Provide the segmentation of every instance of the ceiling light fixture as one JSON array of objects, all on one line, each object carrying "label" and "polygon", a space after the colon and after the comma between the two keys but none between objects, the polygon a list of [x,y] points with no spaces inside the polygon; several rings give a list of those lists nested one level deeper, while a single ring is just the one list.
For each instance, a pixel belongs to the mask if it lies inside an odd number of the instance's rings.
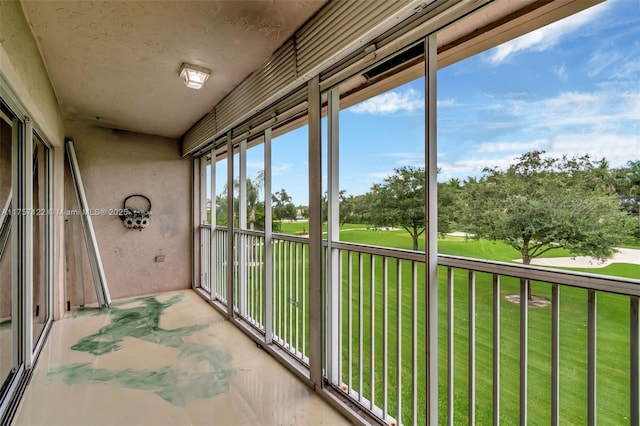
[{"label": "ceiling light fixture", "polygon": [[193,65],[191,64],[183,63],[180,69],[179,75],[186,87],[194,89],[198,89],[202,88],[204,84],[211,74],[211,70]]}]

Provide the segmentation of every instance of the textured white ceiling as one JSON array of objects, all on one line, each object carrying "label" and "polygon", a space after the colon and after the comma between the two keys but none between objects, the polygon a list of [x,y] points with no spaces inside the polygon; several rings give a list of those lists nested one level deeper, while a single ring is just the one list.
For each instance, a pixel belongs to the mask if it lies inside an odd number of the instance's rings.
[{"label": "textured white ceiling", "polygon": [[[261,65],[303,24],[325,4],[327,0],[296,1],[292,0],[154,1],[36,1],[22,0],[23,9],[38,43],[63,112],[64,118],[132,131],[178,138],[255,69]],[[211,69],[213,73],[202,90],[187,89],[178,77],[179,67],[184,61]]]}]

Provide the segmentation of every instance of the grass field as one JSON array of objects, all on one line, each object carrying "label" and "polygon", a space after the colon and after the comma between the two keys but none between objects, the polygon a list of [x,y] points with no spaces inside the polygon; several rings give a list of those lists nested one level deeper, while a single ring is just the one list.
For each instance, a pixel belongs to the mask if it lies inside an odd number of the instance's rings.
[{"label": "grass field", "polygon": [[[347,254],[343,253],[341,312],[342,381],[380,407],[387,401],[386,409],[395,418],[399,402],[403,423],[410,423],[412,398],[411,379],[412,308],[416,304],[418,329],[418,424],[424,424],[425,378],[425,299],[423,286],[412,289],[411,264],[390,262],[384,267],[380,257],[364,255],[360,258],[363,272],[362,284],[358,279],[358,255],[352,254],[352,271],[348,270]],[[600,424],[628,424],[629,404],[629,297],[600,293],[597,297],[597,417]],[[560,400],[561,424],[585,424],[587,412],[587,291],[563,287],[560,292],[560,361],[561,369]],[[550,424],[551,307],[529,308],[528,403],[529,424]],[[519,424],[519,305],[510,302],[503,296],[519,293],[519,281],[503,277],[501,281],[501,311],[500,328],[501,377],[500,411],[502,424]],[[492,415],[492,280],[488,274],[476,274],[476,348],[476,424],[490,424]],[[468,272],[455,270],[454,300],[455,408],[455,424],[467,424],[469,292]],[[449,237],[439,240],[439,253],[511,262],[518,258],[518,252],[504,244]],[[439,359],[440,424],[446,423],[447,403],[447,297],[446,268],[440,267],[439,274]],[[411,248],[411,239],[406,231],[373,231],[364,226],[344,225],[340,240],[380,246]],[[585,272],[636,278],[640,277],[640,265],[616,263],[602,268],[590,268]],[[532,283],[532,294],[550,298],[550,285],[543,283]],[[282,232],[294,234],[308,224],[304,223],[283,223]],[[416,283],[424,283],[424,266],[416,265]],[[291,309],[287,302],[295,292],[279,298],[282,309]],[[384,271],[388,277],[386,289],[381,283]],[[559,250],[553,256],[569,256],[566,252]],[[399,382],[402,391],[400,397],[395,393]],[[299,327],[303,326],[303,315],[298,315]],[[388,385],[388,395],[383,394],[385,381]],[[385,298],[388,302],[385,312],[382,302]],[[401,279],[396,280],[399,267]],[[385,316],[387,332],[383,328]]]}]

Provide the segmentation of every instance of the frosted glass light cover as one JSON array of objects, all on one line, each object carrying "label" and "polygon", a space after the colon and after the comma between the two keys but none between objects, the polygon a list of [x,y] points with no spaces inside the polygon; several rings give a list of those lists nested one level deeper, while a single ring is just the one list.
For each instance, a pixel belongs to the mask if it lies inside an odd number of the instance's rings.
[{"label": "frosted glass light cover", "polygon": [[180,71],[180,76],[182,80],[186,87],[194,89],[198,89],[202,88],[204,84],[210,75],[210,70],[188,64],[182,64]]}]

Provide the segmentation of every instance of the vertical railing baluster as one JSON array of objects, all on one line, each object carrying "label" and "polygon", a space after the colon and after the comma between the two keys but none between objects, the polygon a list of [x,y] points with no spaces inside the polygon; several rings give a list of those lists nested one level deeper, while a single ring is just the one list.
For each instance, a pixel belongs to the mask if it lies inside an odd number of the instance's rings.
[{"label": "vertical railing baluster", "polygon": [[358,385],[358,397],[360,402],[362,402],[364,390],[363,387],[363,264],[362,253],[358,251],[358,287],[359,297],[358,304],[359,302],[358,313],[358,328],[359,326],[358,337],[359,341],[358,360],[359,365],[358,372],[359,376]]},{"label": "vertical railing baluster", "polygon": [[255,323],[259,326],[261,325],[261,320],[260,320],[258,311],[259,297],[258,289],[259,287],[258,274],[258,270],[259,264],[256,258],[256,246],[257,236],[252,236],[252,242],[249,249],[251,256],[251,261],[250,265],[252,273],[252,316]]},{"label": "vertical railing baluster", "polygon": [[350,395],[352,388],[352,361],[353,357],[352,342],[352,325],[353,321],[352,314],[353,309],[352,302],[352,286],[353,282],[352,277],[352,258],[353,252],[347,250],[347,272],[348,276],[347,283],[347,291],[348,295],[347,308],[348,323],[347,340],[348,355],[347,358],[347,391]]},{"label": "vertical railing baluster", "polygon": [[282,258],[283,242],[282,240],[277,240],[277,283],[277,293],[275,298],[276,302],[277,318],[277,322],[276,327],[274,327],[277,331],[277,341],[282,342],[282,277],[283,262]]},{"label": "vertical railing baluster", "polygon": [[201,228],[200,244],[201,250],[200,262],[202,270],[200,278],[200,287],[205,288],[206,290],[205,283],[205,279],[207,271],[206,263],[206,245],[205,241],[206,236],[205,232],[206,230],[205,228]]},{"label": "vertical railing baluster", "polygon": [[475,347],[475,315],[476,311],[475,296],[475,272],[470,270],[468,274],[468,405],[469,425],[475,425],[475,387],[476,369],[475,360],[476,356]]},{"label": "vertical railing baluster", "polygon": [[520,282],[520,392],[520,426],[526,426],[527,424],[528,373],[528,314],[529,284],[529,280],[521,279]]},{"label": "vertical railing baluster", "polygon": [[220,253],[220,267],[218,273],[217,286],[218,284],[218,290],[217,292],[221,301],[226,305],[226,297],[224,291],[225,287],[224,285],[226,274],[226,235],[223,231],[219,231],[221,232],[220,237],[218,240],[218,253]]},{"label": "vertical railing baluster", "polygon": [[382,376],[383,391],[382,410],[382,418],[386,421],[388,410],[388,301],[388,256],[383,256],[382,273],[382,320],[383,324],[382,339],[383,367]]},{"label": "vertical railing baluster", "polygon": [[596,291],[592,290],[588,290],[588,347],[587,364],[588,374],[587,421],[588,425],[592,426],[596,424],[596,341],[597,331],[596,333],[597,322],[596,318],[597,312],[597,304]]},{"label": "vertical railing baluster", "polygon": [[225,245],[224,240],[224,233],[220,230],[216,241],[217,245],[217,251],[219,254],[219,267],[217,268],[216,289],[217,297],[221,302],[225,303],[222,288],[223,277],[225,276],[224,267],[225,269],[225,253],[224,249]]},{"label": "vertical railing baluster", "polygon": [[251,319],[254,324],[257,324],[257,320],[255,310],[255,273],[253,253],[253,249],[255,242],[255,236],[249,236],[249,242],[246,248],[248,261],[247,266],[249,270],[249,281],[248,285],[251,292],[250,297],[248,303],[251,305],[250,314]]},{"label": "vertical railing baluster", "polygon": [[224,304],[226,304],[226,299],[224,290],[226,289],[225,279],[226,277],[226,239],[226,233],[222,230],[218,230],[217,241],[217,251],[218,259],[217,276],[216,283],[217,289],[216,291],[218,300],[219,300]]},{"label": "vertical railing baluster", "polygon": [[500,305],[501,301],[500,284],[500,278],[498,274],[493,274],[493,422],[494,426],[498,426],[500,423],[500,338],[501,334],[500,329]]},{"label": "vertical railing baluster", "polygon": [[215,279],[212,283],[212,288],[213,286],[215,292],[214,299],[220,300],[220,291],[219,286],[220,278],[219,280],[220,272],[223,266],[222,263],[223,252],[219,250],[220,244],[219,240],[221,239],[220,231],[216,229],[215,245],[216,255],[213,261],[216,262],[215,273]]},{"label": "vertical railing baluster", "polygon": [[252,296],[252,317],[255,324],[259,326],[261,322],[258,317],[257,307],[258,299],[258,294],[256,286],[257,284],[257,272],[255,251],[257,236],[252,236],[251,244],[250,244],[249,248],[251,260],[250,267],[252,278],[251,282]]},{"label": "vertical railing baluster", "polygon": [[245,249],[246,251],[247,264],[246,266],[248,270],[247,274],[248,278],[247,287],[247,293],[248,298],[246,304],[248,305],[247,310],[250,319],[253,324],[257,323],[255,316],[254,306],[255,300],[254,301],[255,295],[254,287],[255,281],[253,263],[253,257],[252,248],[256,237],[250,234],[247,238],[247,245]]},{"label": "vertical railing baluster", "polygon": [[640,326],[639,301],[639,297],[630,297],[630,425],[640,425],[640,347],[639,343],[640,339]]},{"label": "vertical railing baluster", "polygon": [[402,340],[402,274],[401,269],[403,264],[400,259],[396,259],[396,310],[397,314],[396,321],[396,379],[397,386],[396,393],[396,425],[402,425]]},{"label": "vertical railing baluster", "polygon": [[370,377],[370,391],[371,395],[370,400],[370,409],[373,411],[375,404],[375,260],[374,255],[370,255],[370,337],[370,371],[369,369]]},{"label": "vertical railing baluster", "polygon": [[286,300],[288,308],[288,332],[289,330],[287,341],[288,339],[288,347],[291,352],[293,342],[293,325],[292,321],[293,317],[293,304],[290,302],[293,298],[293,287],[292,289],[293,281],[293,257],[292,248],[295,243],[288,242],[287,246],[288,256],[288,289],[288,296]]},{"label": "vertical railing baluster", "polygon": [[418,425],[418,342],[418,307],[417,303],[418,299],[417,282],[417,263],[414,261],[411,262],[412,268],[411,276],[412,290],[412,317],[411,321],[412,339],[412,357],[411,375],[412,387],[411,397],[412,411],[412,425]]},{"label": "vertical railing baluster", "polygon": [[252,274],[252,284],[253,300],[252,315],[256,324],[257,324],[259,329],[262,324],[262,322],[259,316],[259,309],[258,307],[260,303],[259,294],[259,290],[260,284],[258,276],[258,272],[261,265],[257,259],[256,252],[258,241],[257,243],[258,237],[254,236],[250,249],[252,260],[251,266]]},{"label": "vertical railing baluster", "polygon": [[[343,271],[342,250],[338,249],[335,249],[334,259],[337,258],[337,276],[337,284],[334,288],[336,292],[334,300],[337,302],[336,311],[337,323],[332,332],[337,332],[336,339],[333,340],[337,346],[336,350],[337,356],[333,359],[337,358],[337,373],[336,377],[338,381],[338,385],[342,385],[343,370],[342,341],[342,326],[343,322],[342,305],[342,273]],[[331,364],[335,366],[335,362]]]},{"label": "vertical railing baluster", "polygon": [[299,324],[300,316],[299,318],[300,304],[300,294],[299,289],[300,285],[299,268],[300,261],[299,254],[299,243],[294,243],[295,263],[295,298],[296,302],[295,309],[295,353],[297,357],[299,353],[301,353],[300,349],[299,328],[300,330]]},{"label": "vertical railing baluster", "polygon": [[259,316],[266,334],[266,316],[264,311],[265,297],[265,289],[266,281],[265,276],[266,260],[265,256],[266,240],[263,236],[260,243],[259,242],[257,260],[259,265],[258,269],[259,283],[258,289],[259,299],[259,304],[258,306]]},{"label": "vertical railing baluster", "polygon": [[551,322],[551,332],[552,336],[551,351],[551,422],[552,426],[559,426],[559,381],[560,373],[559,364],[560,360],[559,345],[559,338],[560,334],[559,325],[560,312],[559,307],[559,285],[553,284],[551,288],[552,289]]},{"label": "vertical railing baluster", "polygon": [[221,299],[220,294],[220,275],[223,265],[222,259],[224,255],[223,251],[220,250],[220,240],[222,239],[221,232],[222,231],[216,230],[216,236],[215,240],[217,256],[214,260],[217,264],[216,268],[214,287],[215,285],[215,299],[219,300]]},{"label": "vertical railing baluster", "polygon": [[288,284],[288,272],[289,264],[288,260],[289,241],[282,241],[283,249],[282,268],[283,272],[282,277],[282,324],[283,330],[281,336],[282,345],[286,348],[289,340],[288,333],[289,329],[288,324],[290,303],[289,305]]},{"label": "vertical railing baluster", "polygon": [[247,274],[248,278],[247,287],[247,300],[246,304],[248,305],[247,310],[250,319],[253,324],[256,324],[256,321],[254,309],[254,296],[255,298],[254,285],[255,281],[253,263],[253,257],[252,248],[256,237],[250,234],[247,238],[246,253],[247,262],[246,266],[248,270]]},{"label": "vertical railing baluster", "polygon": [[302,244],[302,301],[302,316],[303,320],[302,335],[302,358],[304,359],[307,353],[305,349],[306,341],[306,332],[308,325],[307,315],[306,310],[306,287],[307,283],[306,268],[306,245]]},{"label": "vertical railing baluster", "polygon": [[447,379],[448,401],[448,425],[453,426],[454,418],[454,369],[455,365],[454,338],[454,272],[453,268],[449,267],[447,269],[447,348],[448,352],[447,363]]},{"label": "vertical railing baluster", "polygon": [[285,282],[286,276],[286,242],[280,239],[279,244],[279,297],[278,301],[280,313],[279,324],[280,330],[279,335],[279,342],[284,345],[286,336],[285,322],[286,320],[286,300],[285,296],[286,286]]}]

